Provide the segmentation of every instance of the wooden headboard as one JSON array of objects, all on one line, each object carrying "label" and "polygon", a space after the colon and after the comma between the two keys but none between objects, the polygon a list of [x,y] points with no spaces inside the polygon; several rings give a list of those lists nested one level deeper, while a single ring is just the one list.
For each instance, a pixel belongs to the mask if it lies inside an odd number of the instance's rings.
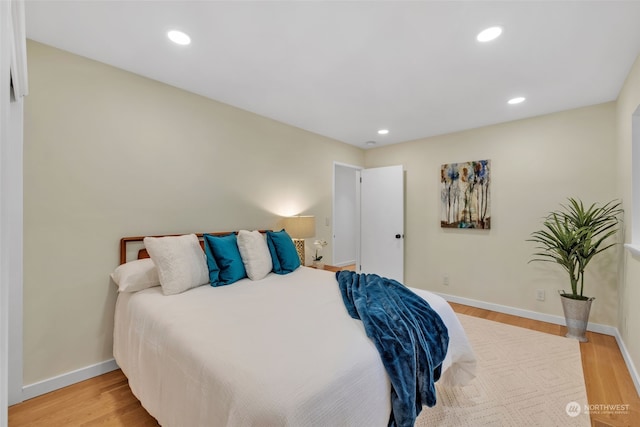
[{"label": "wooden headboard", "polygon": [[[120,264],[123,264],[127,262],[127,245],[130,243],[142,243],[145,237],[156,237],[179,236],[183,234],[172,234],[170,235],[142,236],[135,236],[125,237],[121,238],[120,243]],[[224,236],[233,233],[237,233],[237,231],[227,231],[225,232],[197,233],[193,233],[200,239],[200,244],[204,251],[203,235],[208,234],[216,236]],[[149,254],[145,248],[138,249],[137,259],[149,258]],[[258,230],[262,233],[267,233],[265,232],[269,230]]]}]

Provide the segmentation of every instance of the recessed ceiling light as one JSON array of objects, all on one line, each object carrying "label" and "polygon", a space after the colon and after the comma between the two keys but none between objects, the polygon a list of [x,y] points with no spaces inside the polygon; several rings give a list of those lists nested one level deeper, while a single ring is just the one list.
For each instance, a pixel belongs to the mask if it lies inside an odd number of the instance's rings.
[{"label": "recessed ceiling light", "polygon": [[510,99],[508,102],[508,104],[514,105],[517,104],[524,102],[526,98],[522,97],[517,97]]},{"label": "recessed ceiling light", "polygon": [[187,45],[191,43],[191,40],[189,36],[185,33],[181,31],[176,30],[172,30],[167,33],[168,38],[175,43],[181,45]]},{"label": "recessed ceiling light", "polygon": [[502,28],[498,26],[494,26],[486,29],[480,32],[476,37],[479,42],[486,42],[491,41],[495,39],[500,36],[502,32]]},{"label": "recessed ceiling light", "polygon": [[383,135],[385,135],[389,133],[389,130],[387,129],[380,129],[379,131],[378,129],[378,134]]}]

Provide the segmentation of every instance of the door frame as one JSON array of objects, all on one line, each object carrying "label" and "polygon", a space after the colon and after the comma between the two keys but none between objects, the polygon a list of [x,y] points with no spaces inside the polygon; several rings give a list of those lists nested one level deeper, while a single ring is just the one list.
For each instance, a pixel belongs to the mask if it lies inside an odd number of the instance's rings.
[{"label": "door frame", "polygon": [[23,99],[28,93],[27,59],[24,0],[0,1],[0,43],[2,47],[0,55],[0,231],[0,399],[0,425],[6,425],[7,417],[7,406],[21,402],[23,398],[23,205],[23,120],[24,112]]}]

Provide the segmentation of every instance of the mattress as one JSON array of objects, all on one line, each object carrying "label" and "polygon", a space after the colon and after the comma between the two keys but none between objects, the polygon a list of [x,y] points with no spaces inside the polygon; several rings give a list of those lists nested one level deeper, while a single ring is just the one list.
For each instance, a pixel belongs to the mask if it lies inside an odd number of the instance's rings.
[{"label": "mattress", "polygon": [[[375,346],[365,334],[362,323],[347,315],[334,273],[303,267],[285,276],[270,274],[261,281],[242,280],[232,285],[221,287],[201,286],[178,295],[163,296],[160,286],[133,293],[119,293],[115,311],[114,357],[129,381],[132,391],[146,409],[162,426],[387,426],[390,410],[390,383]],[[428,292],[413,289],[439,313],[449,330],[450,342],[441,380],[448,385],[465,384],[475,376],[475,357],[460,323],[449,305],[440,297]]]}]

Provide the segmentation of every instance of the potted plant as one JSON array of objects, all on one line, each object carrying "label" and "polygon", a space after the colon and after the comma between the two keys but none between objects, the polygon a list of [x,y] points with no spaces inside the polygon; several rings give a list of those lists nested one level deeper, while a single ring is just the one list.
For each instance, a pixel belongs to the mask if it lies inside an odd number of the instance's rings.
[{"label": "potted plant", "polygon": [[572,292],[560,291],[561,299],[568,332],[566,336],[583,342],[587,341],[585,336],[591,304],[595,298],[584,296],[584,273],[589,262],[598,254],[612,247],[616,243],[609,240],[618,230],[619,215],[623,212],[620,202],[614,200],[600,206],[594,203],[586,209],[581,200],[570,198],[568,205],[561,205],[561,209],[549,213],[544,219],[542,229],[534,232],[528,240],[537,243],[537,251],[529,262],[538,261],[558,263],[568,274]]}]

